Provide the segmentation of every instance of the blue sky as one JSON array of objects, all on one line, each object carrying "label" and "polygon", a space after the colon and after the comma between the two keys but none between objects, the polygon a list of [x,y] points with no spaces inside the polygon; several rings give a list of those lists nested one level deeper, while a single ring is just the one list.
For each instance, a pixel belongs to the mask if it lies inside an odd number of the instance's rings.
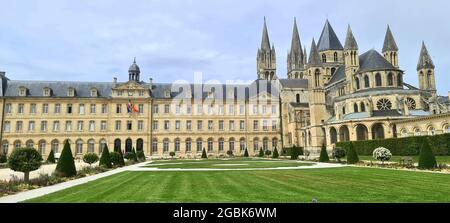
[{"label": "blue sky", "polygon": [[277,53],[278,77],[286,78],[286,57],[291,41],[293,17],[297,17],[302,44],[307,46],[308,54],[312,38],[318,39],[327,17],[344,45],[347,24],[351,25],[361,53],[371,49],[381,50],[387,23],[390,25],[400,50],[399,54],[400,66],[406,73],[405,82],[418,86],[416,68],[422,39],[425,41],[436,67],[437,86],[439,94],[447,95],[450,88],[449,74],[450,66],[450,25],[450,1],[404,1],[388,0],[366,1],[349,0],[333,1],[272,1],[260,0],[256,1],[152,0],[83,0],[71,1],[67,0],[51,1],[26,0],[14,1],[0,0],[0,70],[5,71],[10,79],[25,80],[57,80],[112,81],[113,76],[124,82],[127,78],[127,70],[135,56],[141,68],[141,79],[153,78],[155,82],[170,82],[182,79],[193,81],[193,72],[203,72],[204,80],[215,79],[222,81],[238,79],[248,81],[256,78],[256,53],[261,41],[263,17],[267,17],[270,41],[274,43]]}]

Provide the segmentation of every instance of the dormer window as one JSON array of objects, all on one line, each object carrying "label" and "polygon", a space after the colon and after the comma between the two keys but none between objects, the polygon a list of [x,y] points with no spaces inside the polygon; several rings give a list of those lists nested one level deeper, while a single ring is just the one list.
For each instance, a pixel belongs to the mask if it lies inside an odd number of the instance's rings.
[{"label": "dormer window", "polygon": [[75,95],[75,89],[71,87],[69,88],[68,88],[67,92],[67,96],[70,97],[74,97]]},{"label": "dormer window", "polygon": [[166,89],[164,93],[165,97],[168,98],[170,97],[170,90],[168,89]]},{"label": "dormer window", "polygon": [[44,86],[43,91],[42,93],[44,97],[50,97],[52,93],[52,92],[51,88],[47,87],[45,87]]},{"label": "dormer window", "polygon": [[27,88],[22,86],[21,88],[20,86],[18,92],[19,96],[27,96],[27,91],[28,89]]},{"label": "dormer window", "polygon": [[98,92],[97,89],[93,88],[92,88],[90,92],[90,96],[93,97],[97,97],[98,96]]},{"label": "dormer window", "polygon": [[123,90],[117,90],[117,96],[122,96],[123,94]]}]

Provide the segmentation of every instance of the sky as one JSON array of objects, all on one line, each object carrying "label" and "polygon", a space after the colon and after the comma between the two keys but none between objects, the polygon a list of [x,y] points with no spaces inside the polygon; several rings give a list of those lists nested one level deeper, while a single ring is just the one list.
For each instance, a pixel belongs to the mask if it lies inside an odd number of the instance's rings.
[{"label": "sky", "polygon": [[447,95],[450,90],[450,29],[448,24],[450,20],[450,1],[443,0],[423,1],[390,0],[364,1],[358,0],[322,1],[297,0],[293,1],[255,0],[238,1],[234,0],[88,0],[61,0],[57,1],[31,0],[12,1],[0,0],[0,71],[5,71],[8,78],[15,80],[72,80],[109,82],[116,76],[120,82],[128,79],[128,68],[135,58],[141,70],[141,80],[147,81],[152,77],[154,82],[172,82],[182,79],[192,82],[194,72],[203,72],[203,81],[216,80],[224,83],[228,80],[239,80],[248,81],[256,79],[256,54],[261,42],[263,19],[266,15],[270,39],[277,51],[277,73],[279,78],[286,78],[286,56],[291,43],[293,18],[296,17],[302,44],[309,51],[312,39],[318,40],[327,17],[344,46],[347,25],[351,26],[361,54],[371,49],[381,50],[388,23],[399,48],[399,58],[400,68],[405,71],[404,81],[418,87],[418,79],[416,69],[422,40],[424,40],[436,67],[436,82],[439,95]]}]

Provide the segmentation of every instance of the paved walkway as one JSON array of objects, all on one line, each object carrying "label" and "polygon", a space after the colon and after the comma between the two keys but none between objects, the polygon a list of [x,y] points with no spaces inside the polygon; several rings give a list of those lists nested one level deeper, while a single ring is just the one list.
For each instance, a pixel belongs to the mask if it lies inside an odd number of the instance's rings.
[{"label": "paved walkway", "polygon": [[95,180],[112,175],[122,172],[127,171],[138,168],[149,163],[148,162],[141,163],[116,169],[102,173],[69,181],[54,185],[40,188],[4,197],[0,197],[0,203],[16,203],[46,195],[55,192],[68,188],[89,182]]},{"label": "paved walkway", "polygon": [[[30,172],[30,179],[37,178],[41,174],[46,174],[51,175],[54,171],[56,167],[56,164],[45,164],[47,165],[43,165],[37,170]],[[9,180],[14,177],[13,176],[23,179],[25,173],[21,172],[16,172],[8,168],[2,168],[4,169],[0,169],[0,180]],[[79,170],[86,166],[90,165],[83,162],[75,162],[76,166],[76,169]],[[95,165],[96,164],[92,165],[95,166]]]}]

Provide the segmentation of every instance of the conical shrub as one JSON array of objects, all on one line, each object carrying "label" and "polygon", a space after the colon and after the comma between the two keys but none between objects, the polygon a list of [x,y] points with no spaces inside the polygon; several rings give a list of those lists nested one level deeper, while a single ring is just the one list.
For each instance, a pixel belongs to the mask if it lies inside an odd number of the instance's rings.
[{"label": "conical shrub", "polygon": [[65,177],[71,177],[76,175],[77,174],[74,160],[68,140],[66,140],[65,144],[60,157],[57,164],[55,171],[58,174]]},{"label": "conical shrub", "polygon": [[249,157],[248,151],[247,148],[245,148],[244,157]]},{"label": "conical shrub", "polygon": [[321,150],[320,156],[319,158],[319,162],[329,162],[329,158],[326,147],[323,143]]},{"label": "conical shrub", "polygon": [[50,153],[47,158],[47,163],[52,163],[52,164],[56,162],[53,150],[51,150]]},{"label": "conical shrub", "polygon": [[419,163],[418,168],[421,169],[432,169],[437,167],[437,163],[434,155],[432,151],[428,142],[428,140],[424,140],[424,141],[421,147],[420,152],[419,159]]},{"label": "conical shrub", "polygon": [[99,165],[107,168],[112,168],[112,165],[110,155],[108,148],[108,147],[109,146],[105,145],[102,152],[100,159]]},{"label": "conical shrub", "polygon": [[264,157],[264,152],[262,148],[260,148],[259,153],[259,157]]},{"label": "conical shrub", "polygon": [[202,154],[201,158],[203,159],[207,159],[208,158],[207,155],[205,148],[203,148]]},{"label": "conical shrub", "polygon": [[349,148],[348,146],[347,157],[347,164],[357,164],[355,163],[359,162],[359,158],[354,147],[353,143],[350,143]]},{"label": "conical shrub", "polygon": [[279,154],[277,149],[275,146],[272,156],[272,158],[276,159],[279,158]]}]

